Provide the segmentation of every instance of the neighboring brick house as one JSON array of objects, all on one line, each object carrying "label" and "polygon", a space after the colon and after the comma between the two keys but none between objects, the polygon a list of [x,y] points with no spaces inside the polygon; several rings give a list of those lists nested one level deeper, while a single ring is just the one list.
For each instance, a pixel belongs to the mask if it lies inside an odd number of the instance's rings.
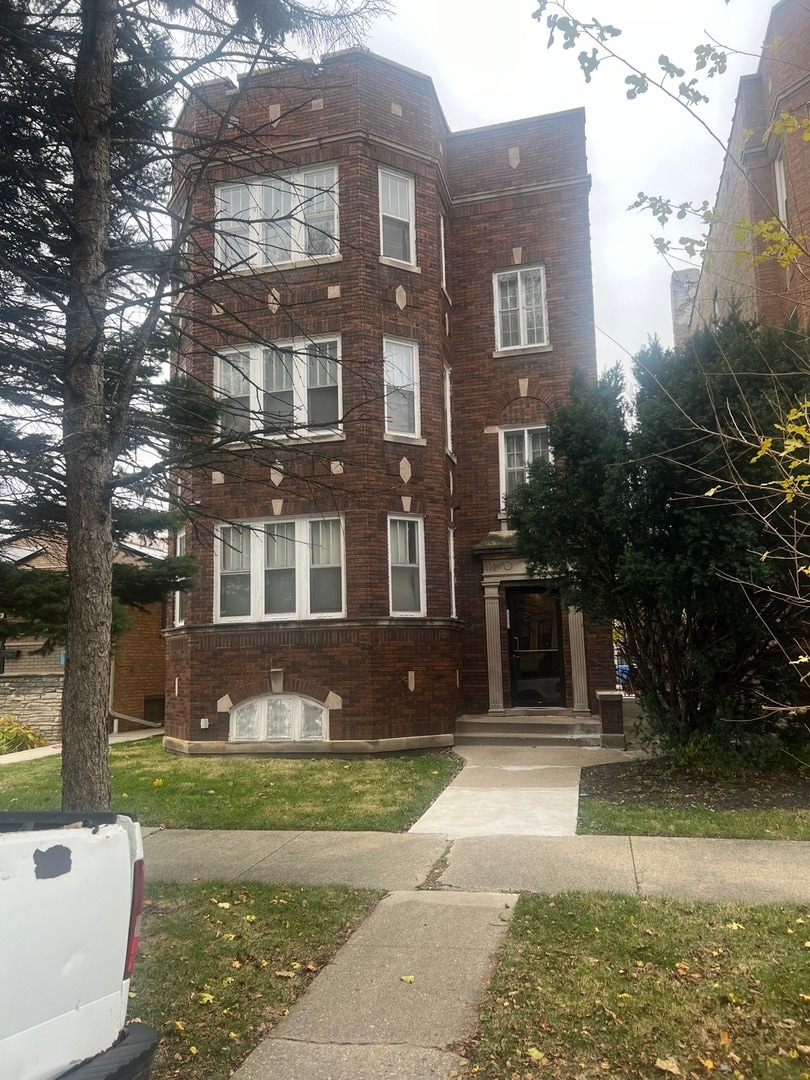
[{"label": "neighboring brick house", "polygon": [[726,316],[735,306],[743,316],[782,326],[791,316],[806,324],[810,297],[810,262],[804,257],[783,267],[775,257],[756,259],[763,251],[763,240],[754,238],[750,226],[777,218],[806,245],[807,223],[810,212],[810,143],[803,140],[803,129],[779,134],[770,129],[785,113],[801,125],[807,121],[810,110],[810,12],[801,0],[782,0],[772,8],[757,72],[740,79],[735,112],[716,202],[717,221],[711,227],[689,328],[691,333]]},{"label": "neighboring brick house", "polygon": [[[525,478],[527,463],[550,452],[545,425],[549,406],[566,393],[575,368],[596,376],[584,114],[576,110],[457,133],[449,131],[429,77],[355,48],[326,59],[198,87],[178,120],[178,148],[203,161],[221,130],[229,140],[194,191],[192,220],[200,223],[186,248],[190,275],[205,287],[187,295],[176,314],[195,329],[177,362],[187,377],[214,388],[221,400],[223,435],[261,428],[272,435],[268,449],[235,448],[177,477],[183,499],[196,507],[195,519],[178,538],[178,553],[196,553],[202,566],[199,586],[180,600],[167,641],[166,746],[183,752],[363,751],[450,745],[461,712],[516,718],[511,710],[543,708],[572,723],[598,712],[596,691],[615,688],[610,629],[588,626],[579,612],[562,610],[552,585],[529,577],[503,513],[503,493]],[[195,171],[191,165],[176,189],[175,209],[184,214]]]},{"label": "neighboring brick house", "polygon": [[[164,604],[153,604],[142,610],[131,610],[132,624],[117,643],[111,662],[111,682],[109,728],[117,730],[143,730],[142,720],[159,727],[163,721],[165,682],[165,647],[162,634],[165,623]],[[41,652],[42,641],[33,639],[8,640],[0,677],[0,715],[10,714],[39,731],[51,742],[61,739],[61,709],[66,649],[58,647],[48,652]],[[18,566],[65,571],[65,545],[53,540],[41,543],[26,540],[3,545],[0,557],[12,561]],[[142,562],[146,558],[164,557],[165,551],[124,544],[116,550],[115,561]]]}]

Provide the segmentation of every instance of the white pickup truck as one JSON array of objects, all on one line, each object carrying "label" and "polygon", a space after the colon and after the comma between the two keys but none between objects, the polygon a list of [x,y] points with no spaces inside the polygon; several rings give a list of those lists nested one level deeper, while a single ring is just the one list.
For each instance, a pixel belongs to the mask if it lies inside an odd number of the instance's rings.
[{"label": "white pickup truck", "polygon": [[9,1080],[148,1080],[159,1035],[142,1023],[125,1026],[130,979],[135,958],[143,899],[143,848],[140,827],[132,818],[111,813],[0,813],[0,1079]]}]

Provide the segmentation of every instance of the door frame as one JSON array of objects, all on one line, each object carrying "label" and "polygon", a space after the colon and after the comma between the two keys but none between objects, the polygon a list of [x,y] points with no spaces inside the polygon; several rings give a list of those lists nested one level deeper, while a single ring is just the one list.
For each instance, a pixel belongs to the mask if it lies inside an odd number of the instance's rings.
[{"label": "door frame", "polygon": [[[558,590],[543,586],[540,582],[504,585],[504,600],[506,609],[508,670],[509,670],[509,695],[512,708],[550,708],[556,711],[567,708],[567,682],[565,672],[565,654],[563,640],[562,609]],[[554,601],[554,618],[557,634],[558,647],[547,651],[557,653],[557,664],[559,668],[560,701],[552,704],[540,703],[532,706],[517,700],[520,680],[519,659],[522,650],[514,648],[517,638],[514,625],[516,606],[515,602],[518,596],[528,594],[544,594],[552,597]]]}]

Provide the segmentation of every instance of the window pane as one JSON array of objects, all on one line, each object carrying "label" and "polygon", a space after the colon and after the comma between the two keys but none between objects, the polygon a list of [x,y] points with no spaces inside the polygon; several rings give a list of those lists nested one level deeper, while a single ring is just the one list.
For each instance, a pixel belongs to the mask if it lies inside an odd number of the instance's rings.
[{"label": "window pane", "polygon": [[382,226],[382,253],[384,257],[406,262],[411,262],[410,241],[410,224],[406,221],[401,221],[384,216]]},{"label": "window pane", "polygon": [[310,522],[310,613],[333,613],[342,611],[342,543],[340,522],[336,520]]},{"label": "window pane", "polygon": [[312,567],[310,571],[310,613],[336,613],[342,611],[342,571],[339,567]]},{"label": "window pane", "polygon": [[410,218],[410,178],[382,171],[380,175],[380,186],[381,208],[383,214],[407,220]]},{"label": "window pane", "polygon": [[334,169],[327,169],[303,173],[300,195],[305,226],[305,253],[311,255],[332,255],[337,249],[337,208],[334,192],[336,178]]},{"label": "window pane", "polygon": [[291,740],[293,736],[292,720],[293,721],[292,700],[285,697],[271,697],[266,699],[267,703],[267,740],[273,740],[280,739]]},{"label": "window pane", "polygon": [[250,530],[244,526],[226,526],[221,531],[221,566],[223,572],[250,570]]},{"label": "window pane", "polygon": [[312,739],[321,740],[325,738],[325,731],[326,709],[312,702],[302,701],[301,706],[301,723],[300,738],[304,740]]},{"label": "window pane", "polygon": [[526,321],[526,344],[544,343],[545,338],[545,321],[543,275],[541,271],[528,271],[521,274],[521,282]]},{"label": "window pane", "polygon": [[415,401],[413,392],[405,390],[392,390],[386,394],[386,426],[388,431],[407,434],[415,434]]},{"label": "window pane", "polygon": [[294,521],[265,526],[265,596],[264,609],[266,614],[290,614],[296,612],[295,529]]},{"label": "window pane", "polygon": [[391,598],[392,612],[417,612],[421,610],[421,589],[419,560],[418,525],[416,521],[392,520],[390,524]]},{"label": "window pane", "polygon": [[529,456],[528,459],[530,463],[539,458],[549,461],[549,447],[547,430],[543,428],[533,429],[528,431]]},{"label": "window pane", "polygon": [[525,433],[521,431],[505,433],[506,466],[507,470],[518,469],[523,469],[525,464]]},{"label": "window pane", "polygon": [[339,422],[338,366],[336,358],[337,342],[326,342],[310,347],[307,351],[307,421],[309,426],[314,427],[333,426]]},{"label": "window pane", "polygon": [[222,574],[220,581],[220,615],[224,617],[231,617],[251,615],[250,592],[250,573],[236,574]]},{"label": "window pane", "polygon": [[221,265],[231,267],[247,265],[253,253],[252,234],[252,227],[250,223],[251,209],[250,189],[248,185],[238,185],[218,189],[218,208],[219,260]]},{"label": "window pane", "polygon": [[392,610],[396,612],[415,612],[420,610],[421,606],[420,595],[419,572],[418,568],[392,567]]},{"label": "window pane", "polygon": [[250,548],[250,531],[244,526],[229,526],[221,529],[220,540],[220,615],[230,617],[251,615]]},{"label": "window pane", "polygon": [[223,399],[220,405],[220,426],[223,433],[242,433],[250,431],[250,354],[235,352],[221,355],[218,360],[218,390]]},{"label": "window pane", "polygon": [[384,366],[386,387],[386,426],[388,431],[416,434],[415,393],[415,367],[416,351],[412,345],[384,340],[385,358]]},{"label": "window pane", "polygon": [[[179,624],[183,623],[185,618],[186,598],[186,594],[182,591],[178,591],[175,595],[175,622]],[[186,536],[185,532],[180,532],[176,538],[176,556],[181,557],[186,554]]]},{"label": "window pane", "polygon": [[263,739],[263,701],[254,699],[240,704],[233,709],[231,715],[231,737],[235,740],[244,740],[257,741]]},{"label": "window pane", "polygon": [[261,184],[262,202],[262,263],[265,265],[288,261],[292,258],[293,206],[293,195],[292,188],[288,180],[279,177]]},{"label": "window pane", "polygon": [[294,356],[291,350],[274,348],[264,351],[264,386],[263,405],[265,426],[272,431],[289,431],[295,427],[295,415],[293,381]]}]

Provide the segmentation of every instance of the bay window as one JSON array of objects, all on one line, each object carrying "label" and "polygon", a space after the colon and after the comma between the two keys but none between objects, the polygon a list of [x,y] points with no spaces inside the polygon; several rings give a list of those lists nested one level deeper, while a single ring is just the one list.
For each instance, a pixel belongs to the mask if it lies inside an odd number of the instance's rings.
[{"label": "bay window", "polygon": [[336,338],[302,343],[275,343],[269,346],[249,345],[221,352],[217,358],[216,384],[220,403],[220,424],[222,435],[231,437],[250,432],[286,436],[323,434],[338,430],[341,412],[341,377],[339,357],[340,343]]},{"label": "bay window", "polygon": [[338,253],[338,174],[335,165],[312,168],[244,182],[219,185],[216,190],[216,255],[218,267],[225,269],[263,268],[332,255]]},{"label": "bay window", "polygon": [[318,517],[253,522],[222,526],[218,529],[215,564],[217,587],[216,620],[235,620],[251,621],[339,617],[344,614],[344,561],[342,520],[338,517],[328,518]]}]

